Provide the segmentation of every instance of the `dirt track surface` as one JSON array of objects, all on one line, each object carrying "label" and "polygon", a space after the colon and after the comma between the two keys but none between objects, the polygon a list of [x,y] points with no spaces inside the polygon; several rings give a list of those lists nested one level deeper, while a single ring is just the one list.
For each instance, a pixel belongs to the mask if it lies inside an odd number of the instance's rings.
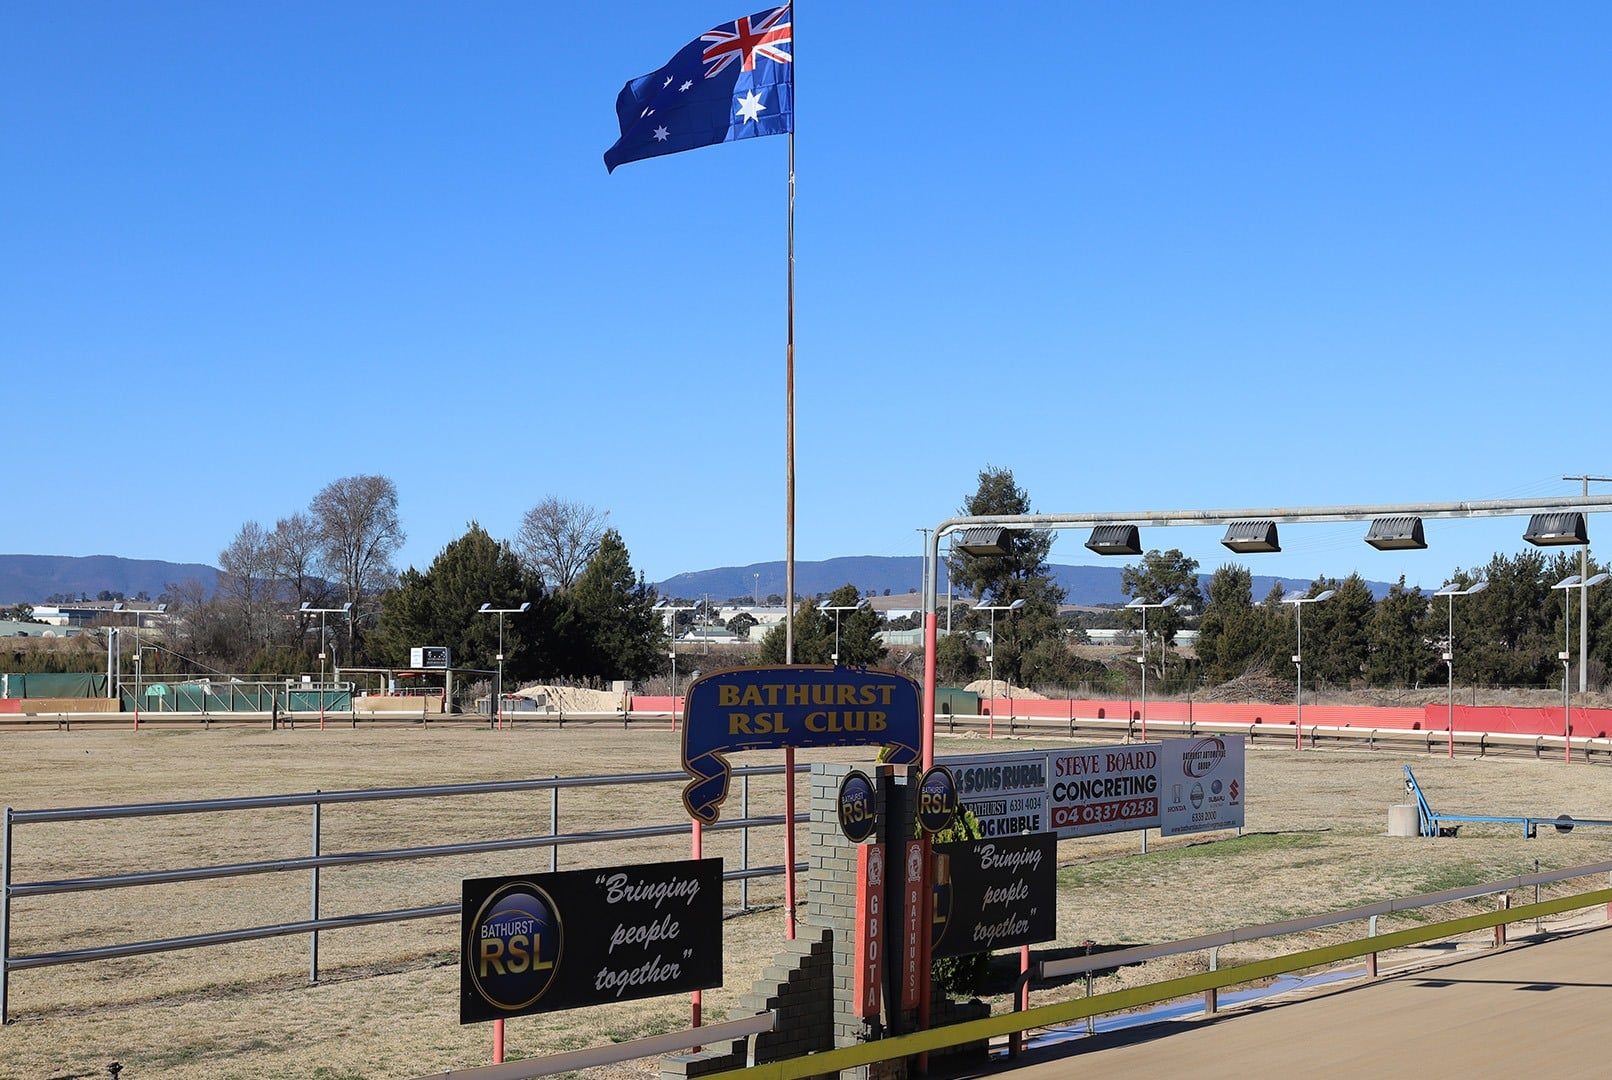
[{"label": "dirt track surface", "polygon": [[1038,1080],[1072,1076],[1192,1077],[1196,1080],[1244,1080],[1256,1076],[1299,1077],[1607,1077],[1608,1049],[1601,1034],[1612,997],[1612,928],[1608,928],[1473,958],[1285,1004],[1222,1015],[1214,1020],[1160,1025],[1121,1045],[1074,1054],[993,1075]]},{"label": "dirt track surface", "polygon": [[[1406,840],[1383,837],[1387,804],[1402,799],[1401,763],[1409,760],[1440,807],[1612,817],[1612,769],[1554,761],[1411,758],[1389,753],[1258,749],[1248,753],[1249,835],[1153,840],[1143,857],[1134,833],[1060,843],[1059,948],[1165,941],[1523,873],[1608,860],[1612,834],[1586,829],[1526,842],[1515,827],[1466,828],[1456,840]],[[445,918],[322,934],[320,986],[306,984],[307,940],[297,937],[13,973],[10,1004],[17,1021],[0,1031],[0,1079],[100,1077],[112,1059],[125,1064],[123,1079],[373,1080],[486,1063],[490,1031],[457,1025],[457,921]],[[598,725],[584,728],[295,730],[5,732],[0,739],[0,805],[31,808],[531,777],[676,770],[680,751],[671,732]],[[308,876],[290,873],[22,899],[14,911],[12,948],[24,954],[302,919],[308,913]],[[308,851],[310,813],[303,809],[18,827],[13,881],[25,881],[301,855]],[[328,806],[323,817],[323,850],[352,851],[548,833],[548,793]],[[456,900],[460,878],[547,868],[546,850],[331,869],[321,876],[321,911],[328,916]],[[671,997],[510,1021],[509,1054],[528,1056],[686,1028],[688,999]],[[753,912],[724,925],[725,983],[706,993],[706,1017],[725,1017],[780,945],[779,881],[752,882]],[[567,832],[686,820],[675,784],[563,792],[559,826]],[[561,869],[687,857],[687,839],[680,837],[563,848]],[[1357,936],[1359,925],[1222,949],[1220,963],[1231,964]],[[1165,960],[1098,979],[1097,992],[1204,970],[1202,954]],[[941,755],[1049,747],[1043,740],[941,738]],[[753,864],[781,863],[781,829],[752,835]],[[752,787],[752,814],[781,812],[777,778]],[[993,969],[992,1003],[1002,1009],[1015,963],[1005,954]],[[705,853],[736,860],[738,834],[708,834]],[[1083,994],[1083,980],[1035,990],[1037,1004]],[[615,1078],[654,1075],[654,1062],[606,1072]],[[1470,910],[1455,906],[1426,911],[1425,919],[1448,918]],[[757,753],[736,763],[771,764],[782,755]]]}]

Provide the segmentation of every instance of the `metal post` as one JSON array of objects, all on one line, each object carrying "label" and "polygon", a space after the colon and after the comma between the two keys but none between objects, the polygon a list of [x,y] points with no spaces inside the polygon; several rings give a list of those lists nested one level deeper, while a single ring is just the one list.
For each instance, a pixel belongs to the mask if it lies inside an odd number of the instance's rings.
[{"label": "metal post", "polygon": [[[1534,885],[1534,902],[1536,906],[1540,901],[1540,884],[1536,881]],[[1542,917],[1536,915],[1536,934],[1542,933]],[[1536,875],[1539,873],[1540,865],[1540,861],[1536,858],[1534,861],[1534,871]]]},{"label": "metal post", "polygon": [[1144,743],[1147,739],[1146,723],[1147,693],[1147,648],[1146,607],[1142,607],[1141,654],[1140,662],[1141,668],[1141,710],[1140,714],[1141,730],[1141,738]]},{"label": "metal post", "polygon": [[[310,920],[317,922],[319,916],[320,869],[316,864],[310,871]],[[311,853],[316,859],[320,854],[321,803],[315,802],[312,806]],[[318,930],[310,930],[309,941],[310,946],[309,979],[310,984],[318,984]]]},{"label": "metal post", "polygon": [[[558,786],[550,788],[551,836],[557,837],[559,830],[559,808],[560,790]],[[558,844],[550,844],[550,873],[558,870]],[[555,775],[553,779],[557,780],[559,776]]]},{"label": "metal post", "polygon": [[8,805],[4,811],[3,848],[0,852],[0,1026],[9,1022],[8,1005],[8,975],[11,904],[10,892],[11,884],[11,865],[13,845],[13,809]]},{"label": "metal post", "polygon": [[[749,820],[749,775],[745,774],[741,779],[741,799],[740,810],[742,819]],[[749,871],[749,828],[747,824],[742,831],[740,841],[741,869]],[[740,905],[741,911],[749,912],[748,891],[749,877],[742,877],[740,881]]]},{"label": "metal post", "polygon": [[1297,643],[1294,659],[1296,674],[1295,750],[1303,750],[1302,739],[1302,618],[1303,602],[1295,603]]},{"label": "metal post", "polygon": [[[1366,961],[1367,978],[1376,978],[1378,973],[1378,954],[1374,952],[1367,955]],[[1374,915],[1369,918],[1368,937],[1377,937],[1378,925],[1378,917]]]},{"label": "metal post", "polygon": [[[1218,1010],[1218,989],[1212,987],[1205,991],[1204,1000],[1204,1011],[1206,1015],[1215,1014]],[[1209,949],[1208,969],[1211,973],[1218,971],[1218,947]]]},{"label": "metal post", "polygon": [[502,713],[502,688],[504,657],[503,631],[504,627],[504,613],[500,611],[498,617],[498,642],[495,708],[497,721],[496,725],[498,730],[503,730]]},{"label": "metal post", "polygon": [[1448,747],[1448,758],[1454,758],[1453,718],[1453,606],[1454,592],[1447,596],[1449,612],[1446,658],[1448,670],[1447,715]]},{"label": "metal post", "polygon": [[320,729],[325,730],[325,695],[324,691],[326,679],[326,656],[327,650],[325,613],[321,610],[321,627],[320,654],[319,658],[321,664],[319,694],[320,716]]}]

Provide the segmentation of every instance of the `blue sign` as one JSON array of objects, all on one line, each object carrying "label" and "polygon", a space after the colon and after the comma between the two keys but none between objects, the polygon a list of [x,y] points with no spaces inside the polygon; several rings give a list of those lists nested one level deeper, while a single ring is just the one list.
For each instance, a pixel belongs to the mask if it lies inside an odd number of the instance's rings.
[{"label": "blue sign", "polygon": [[717,821],[721,805],[728,795],[730,767],[724,755],[735,751],[800,747],[878,745],[888,748],[887,762],[900,765],[918,762],[921,726],[918,683],[906,676],[884,671],[818,666],[786,666],[721,672],[696,680],[687,691],[683,737],[683,765],[693,779],[684,789],[684,803],[692,818],[707,824]]},{"label": "blue sign", "polygon": [[839,824],[845,836],[854,843],[860,844],[871,836],[877,824],[876,795],[874,786],[870,778],[859,770],[851,770],[843,779],[839,787],[837,803]]}]

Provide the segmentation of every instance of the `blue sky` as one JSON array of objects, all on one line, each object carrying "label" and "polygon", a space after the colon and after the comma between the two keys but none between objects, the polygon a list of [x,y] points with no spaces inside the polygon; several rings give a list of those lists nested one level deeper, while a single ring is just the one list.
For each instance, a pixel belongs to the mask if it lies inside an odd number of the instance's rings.
[{"label": "blue sky", "polygon": [[[1604,4],[1011,4],[982,19],[979,4],[806,4],[797,15],[799,556],[918,553],[919,528],[953,512],[985,463],[1011,466],[1040,509],[1068,511],[1467,499],[1572,493],[1562,472],[1612,472],[1612,435],[1596,416],[1612,341],[1612,211],[1609,207],[1612,11]],[[0,44],[0,360],[13,444],[0,551],[212,560],[243,520],[289,514],[335,476],[378,471],[396,480],[409,539],[403,561],[424,564],[472,518],[507,536],[525,509],[551,493],[606,507],[649,576],[782,557],[785,139],[757,139],[604,170],[616,92],[713,24],[747,13],[741,0],[595,5],[558,4],[11,4]],[[1428,553],[1378,555],[1344,529],[1283,532],[1285,553],[1256,561],[1260,573],[1408,575],[1425,584],[1519,544],[1520,522],[1431,524]],[[1147,533],[1219,564],[1218,531]],[[1067,537],[1053,556],[1083,562],[1082,537]]]}]

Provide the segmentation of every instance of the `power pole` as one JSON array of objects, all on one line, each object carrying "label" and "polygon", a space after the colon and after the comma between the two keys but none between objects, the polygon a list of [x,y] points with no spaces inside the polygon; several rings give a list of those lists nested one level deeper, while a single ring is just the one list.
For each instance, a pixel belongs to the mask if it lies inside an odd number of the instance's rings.
[{"label": "power pole", "polygon": [[[1582,590],[1581,595],[1580,614],[1579,669],[1579,692],[1583,695],[1587,690],[1588,604],[1587,590]],[[1582,494],[1588,498],[1590,482],[1612,482],[1612,477],[1586,474],[1563,476],[1564,481],[1578,480],[1582,482]],[[1580,582],[1587,581],[1589,577],[1588,562],[1588,545],[1580,551]]]}]

